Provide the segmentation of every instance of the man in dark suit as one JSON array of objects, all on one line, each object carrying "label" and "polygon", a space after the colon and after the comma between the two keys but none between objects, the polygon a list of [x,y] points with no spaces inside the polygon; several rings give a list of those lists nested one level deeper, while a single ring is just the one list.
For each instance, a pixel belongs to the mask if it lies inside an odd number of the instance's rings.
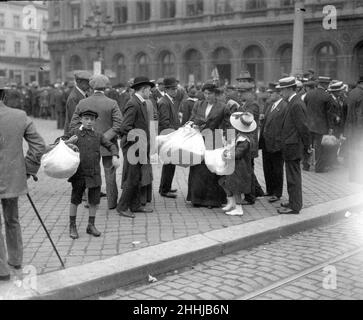
[{"label": "man in dark suit", "polygon": [[283,185],[283,161],[281,147],[281,129],[287,104],[280,95],[278,89],[274,88],[270,98],[270,102],[265,111],[260,132],[259,147],[262,151],[264,176],[265,178],[267,195],[271,197],[267,200],[270,202],[278,201],[282,195]]},{"label": "man in dark suit", "polygon": [[150,133],[146,101],[149,97],[154,84],[147,77],[141,76],[135,78],[133,85],[130,87],[136,91],[127,103],[123,112],[124,117],[121,126],[121,144],[124,160],[122,178],[122,194],[117,205],[117,211],[120,215],[131,218],[135,217],[135,212],[152,212],[152,209],[142,208],[140,198],[140,191],[142,175],[142,164],[150,161],[149,155],[150,151]]},{"label": "man in dark suit", "polygon": [[66,107],[66,96],[64,91],[59,83],[56,83],[54,86],[53,97],[55,113],[56,113],[57,127],[57,129],[61,129],[64,128],[65,123]]},{"label": "man in dark suit", "polygon": [[[239,100],[240,108],[236,111],[249,112],[253,115],[255,120],[258,125],[259,121],[259,116],[260,108],[255,99],[254,88],[254,84],[247,82],[241,82],[237,88],[240,96]],[[258,158],[258,130],[255,130],[252,137],[251,146],[250,150],[251,150],[252,179],[251,193],[245,194],[245,198],[242,202],[242,205],[251,205],[255,203],[256,197],[260,197],[265,195],[265,194],[260,185],[254,172],[254,158]]]},{"label": "man in dark suit", "polygon": [[87,97],[86,92],[89,88],[89,81],[91,77],[90,73],[86,71],[79,71],[75,73],[75,85],[71,91],[67,99],[66,106],[66,113],[65,120],[64,135],[68,136],[70,128],[69,128],[72,117],[77,105],[79,101]]},{"label": "man in dark suit", "polygon": [[323,135],[327,135],[332,128],[332,123],[330,123],[329,113],[331,108],[331,100],[329,94],[326,90],[327,86],[331,79],[327,77],[318,77],[318,84],[317,88],[308,92],[304,99],[306,105],[308,124],[312,140],[312,143],[315,149],[316,162],[315,167],[315,172],[319,173],[327,171],[329,162],[328,159],[328,154],[321,144]]},{"label": "man in dark suit", "polygon": [[[159,134],[163,132],[163,130],[170,129],[177,130],[180,126],[180,124],[177,107],[175,103],[175,100],[177,92],[177,82],[175,78],[165,78],[163,83],[165,90],[165,95],[160,99],[158,104],[159,126]],[[159,190],[160,195],[164,197],[171,198],[176,198],[175,192],[178,190],[174,189],[171,189],[172,185],[173,178],[175,173],[175,164],[164,164],[162,168],[161,178]]]},{"label": "man in dark suit", "polygon": [[[106,76],[102,75],[92,76],[89,82],[94,91],[93,95],[81,100],[77,105],[73,115],[69,126],[70,130],[74,129],[81,125],[81,114],[86,110],[94,110],[98,115],[95,128],[96,130],[104,135],[106,139],[113,143],[118,150],[117,136],[121,128],[122,116],[116,101],[105,96],[105,90],[109,80]],[[108,203],[108,208],[112,210],[117,207],[118,192],[116,180],[116,170],[112,163],[112,152],[101,146],[100,150],[104,169],[106,186],[106,192]]]},{"label": "man in dark suit", "polygon": [[304,103],[296,93],[296,79],[293,77],[288,77],[279,80],[279,84],[275,87],[281,90],[281,94],[284,99],[288,103],[286,109],[281,129],[281,136],[282,156],[285,162],[286,177],[287,183],[287,189],[289,197],[288,203],[281,203],[282,208],[277,210],[281,214],[298,214],[302,207],[302,183],[300,161],[302,159],[304,150],[307,152],[311,152],[310,147],[310,138],[306,115],[304,111]]}]

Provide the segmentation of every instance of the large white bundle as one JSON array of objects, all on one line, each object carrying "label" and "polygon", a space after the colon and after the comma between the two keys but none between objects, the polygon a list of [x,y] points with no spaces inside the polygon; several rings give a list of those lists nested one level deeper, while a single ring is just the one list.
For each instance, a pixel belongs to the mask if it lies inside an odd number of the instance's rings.
[{"label": "large white bundle", "polygon": [[80,161],[80,157],[79,153],[74,151],[65,144],[63,140],[60,140],[56,147],[42,157],[41,162],[45,172],[49,177],[60,179],[67,179],[74,175],[78,168]]},{"label": "large white bundle", "polygon": [[202,162],[205,150],[205,146],[203,137],[201,133],[197,130],[191,127],[185,126],[167,135],[157,136],[157,142],[159,149],[159,154],[161,161],[165,164],[173,164],[185,167],[196,165]]},{"label": "large white bundle", "polygon": [[214,150],[207,150],[205,151],[204,160],[207,167],[211,172],[216,174],[219,175],[229,175],[233,173],[235,164],[234,159],[228,159],[228,160],[223,158],[223,153],[226,149],[224,146],[223,148],[219,148]]}]

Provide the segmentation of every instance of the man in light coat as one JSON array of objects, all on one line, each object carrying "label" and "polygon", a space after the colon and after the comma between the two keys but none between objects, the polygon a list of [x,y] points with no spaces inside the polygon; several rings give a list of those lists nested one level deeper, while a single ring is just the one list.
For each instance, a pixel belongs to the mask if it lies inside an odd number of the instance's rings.
[{"label": "man in light coat", "polygon": [[[122,116],[118,105],[116,101],[105,96],[104,92],[109,81],[108,77],[101,75],[93,76],[89,82],[94,91],[93,95],[80,101],[77,105],[70,124],[70,130],[75,129],[81,125],[80,119],[80,114],[87,109],[88,110],[93,110],[98,113],[98,117],[95,128],[98,132],[103,133],[106,139],[110,140],[118,149],[117,136],[121,128]],[[111,152],[101,146],[101,153],[105,176],[106,184],[106,191],[109,209],[115,209],[117,205],[118,195],[118,191],[116,181],[116,170],[112,164],[112,156]]]},{"label": "man in light coat", "polygon": [[[27,177],[35,176],[40,166],[40,160],[42,155],[45,151],[45,142],[37,132],[35,127],[24,111],[7,107],[3,102],[3,91],[4,86],[0,83],[0,196],[5,224],[6,241],[8,258],[6,256],[5,242],[1,230],[1,215],[0,218],[0,281],[5,281],[10,279],[10,273],[9,266],[20,269],[23,261],[23,247],[21,229],[19,221],[18,206],[18,197],[27,194]],[[29,148],[25,159],[23,153],[23,138],[27,141]]]}]

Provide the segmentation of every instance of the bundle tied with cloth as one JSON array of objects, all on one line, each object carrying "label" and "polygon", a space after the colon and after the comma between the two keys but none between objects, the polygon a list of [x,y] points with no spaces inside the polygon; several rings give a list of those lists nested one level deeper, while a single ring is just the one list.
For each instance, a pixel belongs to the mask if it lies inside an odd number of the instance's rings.
[{"label": "bundle tied with cloth", "polygon": [[188,122],[177,130],[165,135],[160,135],[156,137],[156,140],[159,151],[159,157],[163,164],[172,164],[184,167],[187,167],[201,164],[205,151],[205,146],[203,137],[199,130],[192,127],[190,122]]}]

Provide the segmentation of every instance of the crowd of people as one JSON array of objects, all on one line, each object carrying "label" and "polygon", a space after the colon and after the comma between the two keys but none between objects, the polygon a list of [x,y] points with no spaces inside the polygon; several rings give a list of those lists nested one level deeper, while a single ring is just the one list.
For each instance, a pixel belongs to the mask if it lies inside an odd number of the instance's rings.
[{"label": "crowd of people", "polygon": [[[101,234],[95,226],[96,210],[102,196],[106,196],[109,210],[116,209],[120,216],[134,218],[137,212],[150,213],[154,210],[146,204],[152,201],[153,171],[150,158],[156,151],[150,140],[153,136],[163,134],[187,125],[202,132],[208,129],[216,133],[205,147],[208,151],[224,145],[223,160],[235,162],[234,170],[230,175],[220,176],[210,171],[204,161],[189,168],[187,201],[196,207],[220,208],[227,215],[243,215],[243,205],[254,205],[257,197],[265,197],[272,203],[281,200],[283,189],[283,171],[285,165],[288,198],[288,202],[280,202],[279,214],[299,214],[303,206],[301,170],[323,173],[341,165],[349,167],[350,180],[363,183],[363,176],[361,167],[363,122],[363,76],[358,80],[355,88],[350,88],[341,81],[324,76],[315,77],[313,69],[308,72],[300,77],[285,75],[275,83],[258,87],[248,71],[243,71],[233,84],[221,84],[218,79],[210,79],[201,84],[184,87],[173,77],[167,77],[152,81],[144,76],[137,76],[124,85],[111,86],[108,78],[104,75],[92,75],[86,71],[76,71],[74,86],[57,83],[41,90],[35,86],[25,87],[20,94],[15,86],[7,87],[1,84],[0,120],[1,156],[9,159],[7,165],[0,165],[0,192],[7,235],[7,245],[9,258],[6,264],[4,239],[0,233],[0,279],[8,279],[7,263],[18,268],[22,262],[22,246],[17,203],[18,196],[26,193],[26,177],[35,176],[40,164],[40,157],[54,146],[46,146],[28,116],[57,120],[57,129],[65,129],[62,138],[68,146],[80,153],[80,164],[75,174],[68,180],[72,185],[70,212],[70,237],[75,240],[79,237],[76,225],[77,208],[86,196],[89,213],[88,233],[97,237]],[[175,164],[163,164],[158,190],[162,197],[175,199],[179,191],[173,187]],[[261,148],[266,191],[262,188],[254,172],[255,160],[258,156]],[[120,198],[118,190],[116,170],[120,166],[119,155],[120,147],[123,155],[123,161]],[[30,146],[24,161],[20,137],[24,137]],[[101,193],[101,159],[105,176],[106,194]],[[9,157],[18,158],[20,170],[8,167],[12,161]],[[134,161],[129,156],[132,151],[140,158],[144,155],[148,161]],[[235,130],[233,141],[229,140],[226,130]],[[145,134],[134,136],[135,128]],[[149,124],[154,121],[158,121],[157,129]]]}]

